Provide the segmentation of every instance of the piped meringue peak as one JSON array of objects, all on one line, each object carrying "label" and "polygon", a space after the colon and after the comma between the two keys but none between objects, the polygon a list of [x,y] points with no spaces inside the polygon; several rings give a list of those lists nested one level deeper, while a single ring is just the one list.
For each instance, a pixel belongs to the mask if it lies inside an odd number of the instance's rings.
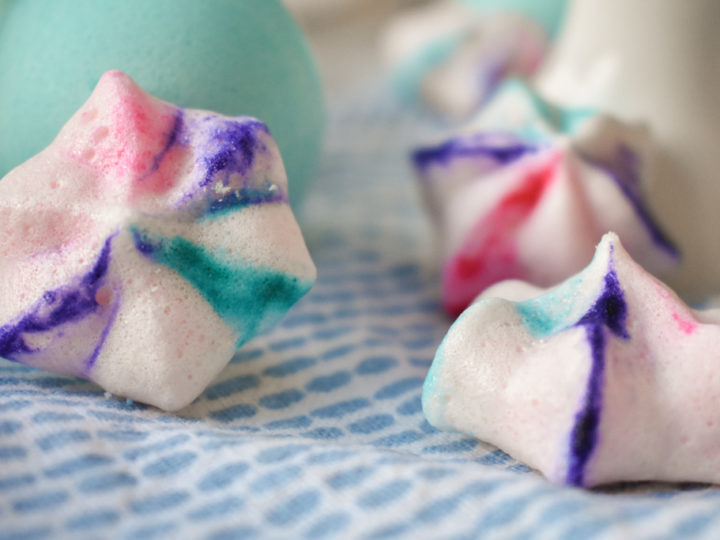
[{"label": "piped meringue peak", "polygon": [[541,286],[550,286],[580,270],[592,254],[594,246],[605,232],[613,229],[622,238],[629,252],[651,271],[661,274],[673,268],[679,260],[677,249],[653,216],[644,198],[652,176],[652,156],[648,134],[642,126],[631,126],[586,109],[562,109],[544,101],[521,82],[511,81],[505,85],[466,133],[435,146],[417,149],[413,154],[413,160],[428,209],[436,224],[442,251],[443,302],[447,312],[456,317],[484,288],[504,279],[522,279]]},{"label": "piped meringue peak", "polygon": [[615,482],[644,480],[720,482],[720,419],[716,418],[720,400],[720,383],[715,376],[720,336],[720,310],[694,311],[629,256],[615,233],[607,233],[597,247],[594,258],[584,270],[548,291],[523,282],[505,281],[486,290],[454,323],[438,350],[423,388],[423,409],[431,425],[463,432],[498,446],[556,483],[586,487]]},{"label": "piped meringue peak", "polygon": [[311,287],[317,274],[287,200],[288,184],[279,150],[264,123],[250,117],[227,117],[210,112],[180,108],[149,96],[124,73],[114,71],[104,74],[90,98],[68,122],[48,148],[8,174],[0,183],[0,216],[4,232],[0,238],[0,357],[51,371],[87,377],[113,393],[173,411],[191,402],[229,361],[238,346],[271,326]]}]

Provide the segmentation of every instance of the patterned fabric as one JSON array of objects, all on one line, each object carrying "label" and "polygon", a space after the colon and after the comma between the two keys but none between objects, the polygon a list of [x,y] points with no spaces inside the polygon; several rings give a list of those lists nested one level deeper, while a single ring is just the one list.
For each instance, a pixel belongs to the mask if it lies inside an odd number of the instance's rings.
[{"label": "patterned fabric", "polygon": [[377,90],[333,105],[324,162],[301,224],[320,273],[316,286],[271,332],[246,344],[217,379],[194,404],[173,415],[106,395],[94,385],[80,379],[57,377],[0,359],[0,539],[89,538],[441,538],[657,538],[712,537],[720,516],[720,490],[698,485],[632,485],[591,492],[554,486],[498,449],[460,435],[435,431],[424,420],[420,405],[421,386],[434,352],[451,321],[442,314],[431,230],[422,212],[408,163],[408,149],[435,129],[428,121],[405,116]]}]

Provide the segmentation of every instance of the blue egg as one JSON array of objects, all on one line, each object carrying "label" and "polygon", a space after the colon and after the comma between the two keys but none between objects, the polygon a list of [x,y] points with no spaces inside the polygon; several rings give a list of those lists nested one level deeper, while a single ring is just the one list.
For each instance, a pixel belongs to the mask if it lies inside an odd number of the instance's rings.
[{"label": "blue egg", "polygon": [[0,20],[2,19],[4,12],[9,6],[12,0],[0,0]]},{"label": "blue egg", "polygon": [[321,150],[324,121],[322,89],[306,40],[286,9],[276,0],[75,0],[71,3],[54,0],[0,0],[0,173],[0,177],[47,146],[70,117],[89,96],[103,72],[114,68],[125,72],[152,95],[184,107],[212,110],[223,114],[256,116],[268,125],[281,150],[289,178],[291,203],[297,209],[307,191]]}]

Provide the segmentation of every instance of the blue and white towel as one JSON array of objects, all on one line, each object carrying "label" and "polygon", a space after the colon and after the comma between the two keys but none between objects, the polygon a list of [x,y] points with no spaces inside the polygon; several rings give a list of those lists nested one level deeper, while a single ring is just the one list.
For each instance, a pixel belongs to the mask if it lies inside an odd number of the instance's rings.
[{"label": "blue and white towel", "polygon": [[584,491],[554,486],[501,451],[465,436],[435,431],[423,418],[420,403],[421,385],[436,348],[450,323],[439,307],[438,280],[430,227],[424,218],[407,162],[407,151],[427,126],[397,109],[378,90],[333,106],[327,148],[317,183],[301,222],[320,275],[316,286],[272,332],[244,346],[214,384],[194,404],[174,415],[116,399],[84,380],[55,376],[0,360],[0,539],[115,538],[123,539],[178,538],[232,539],[237,538],[656,538],[715,537],[720,527],[720,490],[700,485],[630,485],[603,491]]}]

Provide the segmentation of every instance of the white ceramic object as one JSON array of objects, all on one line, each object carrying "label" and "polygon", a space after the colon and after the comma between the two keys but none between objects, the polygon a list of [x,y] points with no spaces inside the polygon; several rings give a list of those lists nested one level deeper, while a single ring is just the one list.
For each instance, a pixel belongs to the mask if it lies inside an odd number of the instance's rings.
[{"label": "white ceramic object", "polygon": [[720,21],[720,2],[713,0],[576,0],[572,5],[556,47],[536,79],[536,87],[545,98],[568,107],[591,107],[611,113],[625,121],[647,123],[656,141],[659,161],[652,185],[646,187],[651,205],[680,245],[683,261],[677,272],[666,279],[688,301],[697,301],[720,290],[720,111],[720,35],[717,26]]}]

